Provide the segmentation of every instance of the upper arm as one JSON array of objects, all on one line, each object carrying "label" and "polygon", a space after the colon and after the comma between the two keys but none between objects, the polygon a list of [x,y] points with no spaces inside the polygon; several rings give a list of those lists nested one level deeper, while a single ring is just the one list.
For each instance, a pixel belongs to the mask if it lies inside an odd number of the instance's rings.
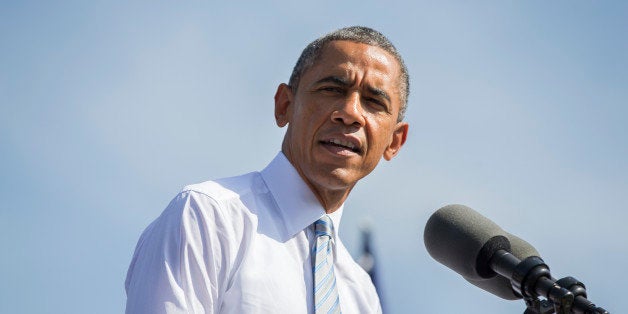
[{"label": "upper arm", "polygon": [[147,228],[140,238],[128,271],[126,283],[127,298],[126,313],[217,313],[220,307],[221,297],[224,293],[229,272],[229,244],[224,232],[225,220],[217,202],[207,196],[189,192],[183,192],[175,197],[160,217]]}]

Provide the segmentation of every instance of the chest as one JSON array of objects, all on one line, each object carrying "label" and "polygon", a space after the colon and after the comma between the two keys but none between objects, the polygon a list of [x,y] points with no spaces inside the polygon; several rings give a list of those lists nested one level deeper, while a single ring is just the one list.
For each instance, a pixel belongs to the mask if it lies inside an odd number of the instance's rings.
[{"label": "chest", "polygon": [[221,313],[308,313],[308,309],[312,307],[312,284],[311,261],[309,253],[309,242],[304,232],[285,242],[281,242],[263,235],[256,236],[251,242],[240,265],[234,271],[231,283],[223,299]]}]

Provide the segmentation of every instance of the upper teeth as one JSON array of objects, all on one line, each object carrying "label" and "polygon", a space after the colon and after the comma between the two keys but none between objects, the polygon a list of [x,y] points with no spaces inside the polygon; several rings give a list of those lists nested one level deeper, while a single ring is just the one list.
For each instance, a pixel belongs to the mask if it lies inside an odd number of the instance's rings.
[{"label": "upper teeth", "polygon": [[331,139],[330,141],[331,143],[346,147],[350,148],[351,149],[355,149],[355,145],[352,143],[348,141],[344,141],[337,139]]}]

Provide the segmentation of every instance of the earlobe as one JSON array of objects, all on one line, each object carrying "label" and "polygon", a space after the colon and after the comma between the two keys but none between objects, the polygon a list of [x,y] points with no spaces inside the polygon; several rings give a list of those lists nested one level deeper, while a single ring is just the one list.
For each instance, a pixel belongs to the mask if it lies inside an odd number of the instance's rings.
[{"label": "earlobe", "polygon": [[390,161],[399,151],[404,144],[407,138],[409,127],[408,123],[402,122],[398,122],[393,133],[391,142],[386,149],[383,156],[385,160]]},{"label": "earlobe", "polygon": [[289,112],[291,109],[291,105],[293,100],[293,96],[291,87],[284,83],[283,83],[278,86],[274,99],[275,99],[275,115],[276,123],[279,127],[283,127],[288,124],[289,120]]}]

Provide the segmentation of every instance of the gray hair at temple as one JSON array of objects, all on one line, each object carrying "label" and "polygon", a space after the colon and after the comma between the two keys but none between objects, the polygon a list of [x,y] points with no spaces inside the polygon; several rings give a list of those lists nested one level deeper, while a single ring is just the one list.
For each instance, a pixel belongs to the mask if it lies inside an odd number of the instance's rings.
[{"label": "gray hair at temple", "polygon": [[289,80],[289,84],[295,91],[300,81],[301,77],[316,61],[320,56],[326,44],[332,41],[343,40],[361,43],[381,48],[391,54],[397,61],[401,69],[399,90],[401,98],[401,107],[397,121],[402,121],[404,117],[407,106],[407,102],[409,94],[409,77],[406,65],[394,45],[381,33],[373,29],[362,26],[351,26],[334,31],[319,38],[310,43],[302,52],[293,70]]}]

